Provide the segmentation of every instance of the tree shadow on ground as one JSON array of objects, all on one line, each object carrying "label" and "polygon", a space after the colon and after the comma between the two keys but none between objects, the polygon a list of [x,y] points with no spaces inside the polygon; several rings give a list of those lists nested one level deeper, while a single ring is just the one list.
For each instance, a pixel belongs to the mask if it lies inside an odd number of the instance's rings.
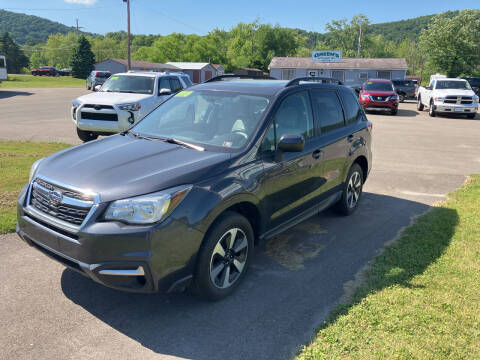
[{"label": "tree shadow on ground", "polygon": [[20,91],[4,90],[0,88],[0,99],[4,99],[17,96],[29,96],[34,94],[32,92]]},{"label": "tree shadow on ground", "polygon": [[[125,293],[106,288],[70,270],[65,270],[62,275],[61,286],[66,297],[108,325],[156,353],[195,359],[234,359],[257,358],[285,359],[294,357],[300,347],[308,341],[329,312],[334,309],[345,292],[344,285],[354,279],[356,274],[388,244],[402,228],[410,223],[412,217],[428,210],[429,206],[421,203],[379,194],[364,193],[361,205],[356,213],[349,217],[340,217],[329,209],[286,232],[288,240],[277,243],[287,246],[284,255],[296,251],[296,257],[308,252],[297,251],[299,247],[315,249],[314,256],[306,255],[300,267],[287,268],[261,248],[253,255],[251,268],[244,281],[235,293],[227,299],[217,302],[202,302],[188,293],[176,294],[152,294],[148,295]],[[450,240],[457,222],[456,213],[440,209],[446,219],[436,228],[428,229],[436,235],[436,239],[420,236],[418,241],[402,242],[381,255],[395,258],[391,266],[405,269],[400,274],[391,276],[388,269],[378,269],[380,278],[384,279],[379,286],[372,287],[371,292],[396,283],[407,286],[412,277],[422,272],[441,255]]]}]

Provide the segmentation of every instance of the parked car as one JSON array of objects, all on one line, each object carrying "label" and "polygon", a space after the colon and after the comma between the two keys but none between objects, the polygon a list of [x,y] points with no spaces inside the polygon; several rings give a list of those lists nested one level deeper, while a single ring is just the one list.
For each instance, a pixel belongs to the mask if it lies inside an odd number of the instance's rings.
[{"label": "parked car", "polygon": [[480,78],[476,77],[463,77],[461,78],[467,81],[468,81],[472,89],[476,94],[476,95],[480,96]]},{"label": "parked car", "polygon": [[188,75],[181,73],[139,72],[132,72],[116,74],[107,79],[103,86],[97,92],[79,97],[72,102],[72,119],[76,127],[79,138],[84,142],[96,139],[100,135],[109,135],[127,130],[170,96],[188,87],[191,83]]},{"label": "parked car", "polygon": [[392,115],[396,115],[398,111],[399,98],[394,89],[392,81],[384,79],[369,79],[363,86],[360,92],[359,99],[362,106],[365,110],[369,110],[373,109],[378,110],[388,110]]},{"label": "parked car", "polygon": [[8,78],[7,69],[6,58],[4,55],[0,55],[0,82],[3,80],[7,80]]},{"label": "parked car", "polygon": [[413,80],[405,79],[400,79],[396,80],[392,80],[392,82],[394,86],[395,91],[398,95],[399,99],[400,102],[404,102],[405,99],[411,98],[415,98],[416,87],[414,82]]},{"label": "parked car", "polygon": [[332,205],[342,214],[349,215],[357,209],[372,162],[370,123],[351,89],[341,85],[312,83],[306,78],[289,81],[271,80],[238,80],[203,83],[177,93],[149,114],[131,129],[104,139],[69,148],[33,163],[28,183],[19,195],[17,233],[28,243],[72,269],[102,284],[116,289],[139,292],[173,291],[188,286],[202,297],[216,300],[231,294],[245,276],[254,248],[264,241]]},{"label": "parked car", "polygon": [[64,68],[60,70],[60,75],[63,76],[67,76],[71,75],[71,69],[67,68]]},{"label": "parked car", "polygon": [[87,90],[91,90],[94,91],[97,85],[101,85],[112,75],[111,72],[107,71],[92,71],[86,80],[86,86]]},{"label": "parked car", "polygon": [[51,66],[40,66],[42,67],[32,69],[31,72],[32,75],[37,76],[59,76],[60,74],[59,69],[55,67]]},{"label": "parked car", "polygon": [[437,113],[441,113],[446,114],[450,113],[463,114],[468,118],[474,118],[477,110],[478,110],[479,96],[474,93],[470,85],[466,80],[456,78],[436,77],[431,80],[429,87],[420,87],[417,96],[417,110],[422,111],[425,107],[429,107],[429,115],[434,118]]}]

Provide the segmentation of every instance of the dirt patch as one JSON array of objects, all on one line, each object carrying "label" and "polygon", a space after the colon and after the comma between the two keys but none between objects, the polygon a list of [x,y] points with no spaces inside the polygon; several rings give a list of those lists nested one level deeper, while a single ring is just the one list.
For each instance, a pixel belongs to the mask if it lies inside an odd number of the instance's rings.
[{"label": "dirt patch", "polygon": [[276,262],[290,270],[299,270],[304,269],[304,264],[305,260],[314,258],[326,247],[322,240],[325,238],[322,236],[328,232],[314,221],[310,220],[297,225],[292,231],[280,234],[266,243],[266,255],[275,260]]},{"label": "dirt patch", "polygon": [[0,192],[0,209],[8,209],[14,207],[16,203],[16,201],[18,197],[19,192],[17,191],[4,191]]}]

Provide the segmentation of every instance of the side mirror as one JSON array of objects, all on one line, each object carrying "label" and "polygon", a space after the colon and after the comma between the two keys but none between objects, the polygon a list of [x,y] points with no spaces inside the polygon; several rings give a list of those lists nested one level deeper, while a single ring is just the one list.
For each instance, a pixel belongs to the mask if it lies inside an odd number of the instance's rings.
[{"label": "side mirror", "polygon": [[301,152],[304,148],[305,143],[305,139],[301,135],[289,134],[285,134],[283,135],[282,135],[278,144],[278,149],[284,152]]},{"label": "side mirror", "polygon": [[159,96],[164,95],[171,95],[171,93],[172,93],[170,89],[166,88],[163,88],[159,90]]},{"label": "side mirror", "polygon": [[99,91],[101,87],[101,85],[97,85],[94,87],[94,91]]}]

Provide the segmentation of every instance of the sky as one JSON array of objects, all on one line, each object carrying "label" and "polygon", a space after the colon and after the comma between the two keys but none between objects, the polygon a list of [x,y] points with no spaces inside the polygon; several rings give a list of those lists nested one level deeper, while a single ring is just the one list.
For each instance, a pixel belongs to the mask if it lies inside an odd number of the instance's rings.
[{"label": "sky", "polygon": [[[480,8],[479,0],[370,0],[366,1],[352,0],[333,1],[329,0],[278,0],[274,1],[248,0],[239,1],[185,0],[166,1],[162,0],[131,0],[131,31],[135,34],[157,34],[166,35],[173,32],[192,33],[203,35],[216,28],[228,30],[239,22],[251,22],[258,18],[261,23],[279,24],[280,26],[304,29],[310,31],[325,32],[325,24],[335,19],[350,18],[354,15],[360,13],[367,15],[372,23],[379,23],[400,20],[452,10]],[[77,18],[83,31],[102,34],[126,29],[126,4],[121,0],[0,0],[0,8],[6,10],[44,17],[74,27]]]}]

